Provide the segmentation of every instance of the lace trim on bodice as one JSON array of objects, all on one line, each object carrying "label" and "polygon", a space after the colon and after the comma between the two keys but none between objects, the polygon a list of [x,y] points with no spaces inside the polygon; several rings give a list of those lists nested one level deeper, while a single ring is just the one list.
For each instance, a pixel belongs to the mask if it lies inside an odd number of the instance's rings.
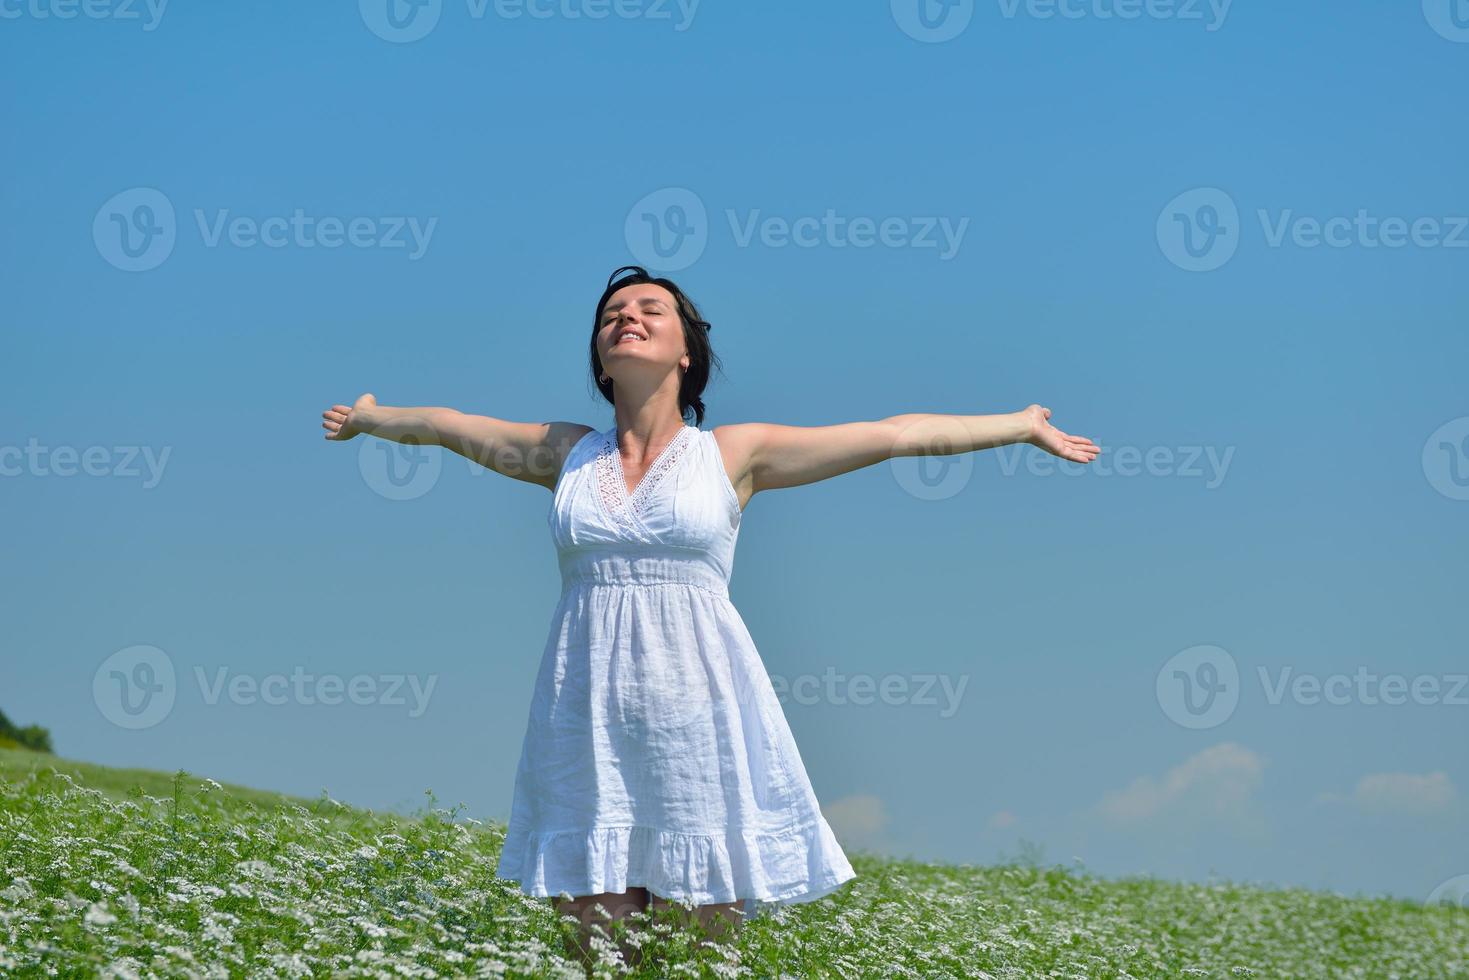
[{"label": "lace trim on bodice", "polygon": [[595,463],[596,480],[599,496],[609,514],[618,514],[626,507],[627,512],[635,512],[641,509],[642,504],[681,457],[691,443],[690,432],[697,431],[695,426],[684,425],[652,463],[630,496],[627,490],[626,478],[616,437],[617,428],[610,429],[597,455]]}]

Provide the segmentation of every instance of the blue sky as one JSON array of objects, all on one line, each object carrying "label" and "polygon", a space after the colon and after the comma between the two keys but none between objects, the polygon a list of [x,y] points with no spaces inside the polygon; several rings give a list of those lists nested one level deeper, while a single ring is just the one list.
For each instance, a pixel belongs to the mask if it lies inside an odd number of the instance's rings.
[{"label": "blue sky", "polygon": [[[0,706],[17,722],[49,725],[64,756],[168,769],[383,808],[463,801],[479,817],[506,816],[529,699],[559,581],[545,520],[550,494],[432,451],[400,488],[371,442],[324,443],[319,411],[369,390],[385,405],[445,405],[507,418],[612,424],[586,378],[585,335],[606,274],[633,260],[672,271],[703,307],[726,372],[709,387],[706,426],[754,420],[813,426],[913,412],[984,414],[1048,404],[1056,424],[1104,446],[1092,470],[1066,473],[1029,449],[888,465],[754,498],[745,516],[731,591],[775,679],[817,794],[849,847],[942,860],[988,862],[1029,842],[1100,873],[1247,880],[1419,898],[1469,870],[1469,696],[1462,615],[1469,480],[1468,190],[1461,100],[1469,61],[1469,10],[1440,3],[1302,5],[1104,0],[825,4],[561,0],[219,5],[7,0],[0,25],[5,110],[0,505],[6,531]],[[167,694],[123,706],[114,673]]]}]

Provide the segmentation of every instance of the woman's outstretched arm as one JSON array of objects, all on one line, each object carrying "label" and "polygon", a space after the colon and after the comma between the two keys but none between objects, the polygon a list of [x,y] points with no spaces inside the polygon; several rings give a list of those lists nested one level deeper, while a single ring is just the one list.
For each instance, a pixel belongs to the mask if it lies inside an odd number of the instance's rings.
[{"label": "woman's outstretched arm", "polygon": [[373,394],[364,394],[351,406],[336,404],[323,413],[323,426],[327,440],[344,441],[364,432],[394,442],[442,446],[494,471],[513,478],[554,488],[569,449],[592,428],[582,424],[570,422],[523,423],[464,413],[448,407],[391,407],[378,405]]},{"label": "woman's outstretched arm", "polygon": [[810,427],[755,423],[721,426],[715,429],[731,479],[742,501],[760,490],[798,486],[815,482],[899,456],[950,455],[1026,442],[1060,457],[1084,464],[1094,460],[1101,449],[1087,437],[1068,435],[1050,424],[1051,409],[1033,404],[1020,412],[988,415],[903,414],[879,420]]}]

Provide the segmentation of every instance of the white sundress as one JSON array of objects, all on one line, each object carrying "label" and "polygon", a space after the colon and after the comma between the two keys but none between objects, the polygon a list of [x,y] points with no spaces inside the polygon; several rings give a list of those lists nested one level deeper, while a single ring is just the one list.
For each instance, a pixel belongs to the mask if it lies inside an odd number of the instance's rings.
[{"label": "white sundress", "polygon": [[656,896],[700,905],[741,901],[748,915],[771,905],[810,901],[831,892],[856,875],[822,813],[764,664],[727,591],[742,512],[712,432],[685,424],[629,495],[614,427],[588,433],[573,447],[559,476],[548,517],[563,585],[537,675],[498,873],[532,896],[585,895],[645,887]]}]

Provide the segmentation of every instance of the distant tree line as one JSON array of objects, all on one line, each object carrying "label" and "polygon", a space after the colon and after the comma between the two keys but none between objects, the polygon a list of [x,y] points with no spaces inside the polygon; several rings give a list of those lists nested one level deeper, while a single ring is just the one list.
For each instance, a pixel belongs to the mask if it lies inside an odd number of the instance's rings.
[{"label": "distant tree line", "polygon": [[0,713],[0,747],[9,747],[16,746],[41,752],[53,753],[50,733],[48,729],[37,725],[29,725],[22,727],[15,726],[1,710]]}]

